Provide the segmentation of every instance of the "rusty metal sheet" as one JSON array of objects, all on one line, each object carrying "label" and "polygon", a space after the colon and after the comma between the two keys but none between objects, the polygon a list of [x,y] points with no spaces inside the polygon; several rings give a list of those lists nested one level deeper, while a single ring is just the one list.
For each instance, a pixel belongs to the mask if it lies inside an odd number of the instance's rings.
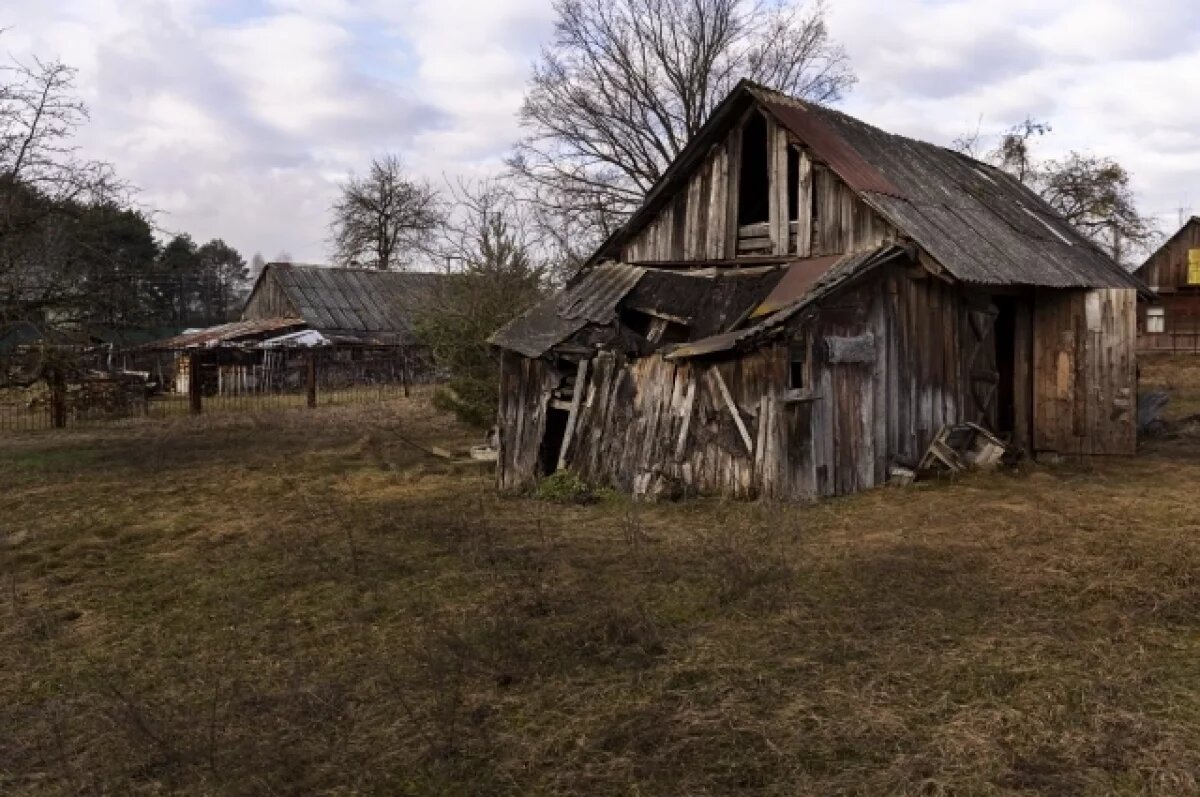
[{"label": "rusty metal sheet", "polygon": [[828,122],[829,115],[835,112],[768,92],[755,91],[766,109],[823,160],[852,188],[858,191],[870,191],[892,195],[902,195],[901,189],[857,150],[851,142]]},{"label": "rusty metal sheet", "polygon": [[306,326],[306,321],[298,318],[268,318],[233,322],[188,332],[159,341],[146,344],[140,348],[155,350],[166,350],[213,347],[236,344],[241,341],[257,340],[270,334],[297,330]]},{"label": "rusty metal sheet", "polygon": [[878,267],[911,256],[907,247],[888,244],[874,249],[837,257],[833,263],[807,292],[787,306],[761,318],[757,324],[742,329],[708,337],[675,347],[663,356],[668,360],[711,355],[753,346],[757,341],[765,338],[784,325],[804,309],[835,293],[848,283]]},{"label": "rusty metal sheet", "polygon": [[750,318],[761,318],[783,308],[804,297],[811,289],[842,257],[834,255],[798,260],[788,266],[783,276],[773,289],[751,314]]}]

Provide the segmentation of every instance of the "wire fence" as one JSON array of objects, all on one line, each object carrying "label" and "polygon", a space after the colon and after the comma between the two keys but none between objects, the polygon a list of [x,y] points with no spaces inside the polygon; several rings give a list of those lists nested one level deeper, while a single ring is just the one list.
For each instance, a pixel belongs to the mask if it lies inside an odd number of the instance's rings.
[{"label": "wire fence", "polygon": [[411,347],[345,347],[301,348],[232,347],[174,352],[106,352],[102,368],[93,362],[63,377],[49,376],[21,386],[0,387],[0,433],[37,431],[107,423],[118,420],[234,412],[263,412],[376,403],[407,397],[413,386],[440,381],[428,355]]}]

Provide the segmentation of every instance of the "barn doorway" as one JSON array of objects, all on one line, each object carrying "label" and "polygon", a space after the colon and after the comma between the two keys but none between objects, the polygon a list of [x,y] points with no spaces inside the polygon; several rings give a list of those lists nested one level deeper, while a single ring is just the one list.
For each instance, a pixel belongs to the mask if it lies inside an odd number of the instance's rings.
[{"label": "barn doorway", "polygon": [[568,424],[569,414],[568,410],[552,407],[548,408],[544,434],[539,452],[539,475],[543,477],[550,475],[556,471],[560,454]]},{"label": "barn doorway", "polygon": [[1012,435],[1015,431],[1017,413],[1016,406],[1016,378],[1017,298],[1013,296],[993,296],[996,312],[994,331],[996,367],[997,377],[996,408],[996,427],[994,431],[1001,435]]}]

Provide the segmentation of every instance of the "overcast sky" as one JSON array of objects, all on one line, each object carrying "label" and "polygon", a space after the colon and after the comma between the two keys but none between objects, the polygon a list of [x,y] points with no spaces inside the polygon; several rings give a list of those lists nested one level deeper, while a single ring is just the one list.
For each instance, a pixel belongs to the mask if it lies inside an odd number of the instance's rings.
[{"label": "overcast sky", "polygon": [[[519,131],[515,116],[529,68],[553,23],[547,0],[9,0],[0,5],[0,50],[18,58],[58,58],[78,68],[80,89],[93,114],[79,141],[88,156],[112,161],[121,175],[139,187],[141,202],[158,210],[162,228],[189,232],[199,241],[220,236],[249,257],[258,250],[269,259],[285,249],[299,261],[326,261],[327,208],[345,172],[363,167],[374,152],[399,151],[415,171],[432,177],[492,172]],[[1116,157],[1131,170],[1144,207],[1172,232],[1179,210],[1200,209],[1200,4],[1192,0],[889,0],[828,0],[830,31],[847,49],[860,82],[842,109],[883,128],[945,145],[968,130],[996,131],[1031,114],[1051,122],[1055,131],[1038,145],[1047,156],[1078,149]]]}]

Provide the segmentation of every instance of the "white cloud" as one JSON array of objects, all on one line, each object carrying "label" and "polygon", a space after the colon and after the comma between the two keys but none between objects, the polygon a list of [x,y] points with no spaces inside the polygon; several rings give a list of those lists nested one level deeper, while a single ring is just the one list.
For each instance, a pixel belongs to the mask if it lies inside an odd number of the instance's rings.
[{"label": "white cloud", "polygon": [[984,132],[997,132],[1031,115],[1050,122],[1054,131],[1037,143],[1044,155],[1057,156],[1074,149],[1114,157],[1132,171],[1145,210],[1156,215],[1168,230],[1176,223],[1176,209],[1200,176],[1200,109],[1194,75],[1200,74],[1200,6],[1191,0],[1159,0],[1137,4],[1113,0],[1094,0],[1085,4],[1066,0],[1013,0],[1001,4],[982,0],[892,0],[884,14],[873,0],[840,0],[831,4],[830,33],[845,43],[861,81],[845,110],[887,129],[944,144],[980,125]]},{"label": "white cloud", "polygon": [[[79,87],[94,116],[79,141],[89,155],[112,161],[122,175],[142,188],[142,203],[163,210],[162,225],[204,239],[221,236],[247,254],[288,250],[302,260],[324,260],[327,209],[346,170],[364,168],[373,153],[398,151],[415,172],[431,177],[492,171],[520,132],[516,116],[530,67],[552,30],[551,0],[60,0],[16,3],[0,10],[0,51],[61,59],[79,68]],[[1068,0],[902,0],[830,0],[830,33],[847,46],[860,81],[845,110],[889,129],[944,144],[970,129],[998,130],[1031,114],[1051,121],[1055,132],[1040,144],[1049,156],[1078,148],[1116,157],[1132,169],[1147,208],[1173,224],[1175,208],[1200,182],[1200,110],[1193,77],[1200,73],[1200,5],[1191,0],[1160,0],[1141,4],[1104,0],[1084,4]]]}]

